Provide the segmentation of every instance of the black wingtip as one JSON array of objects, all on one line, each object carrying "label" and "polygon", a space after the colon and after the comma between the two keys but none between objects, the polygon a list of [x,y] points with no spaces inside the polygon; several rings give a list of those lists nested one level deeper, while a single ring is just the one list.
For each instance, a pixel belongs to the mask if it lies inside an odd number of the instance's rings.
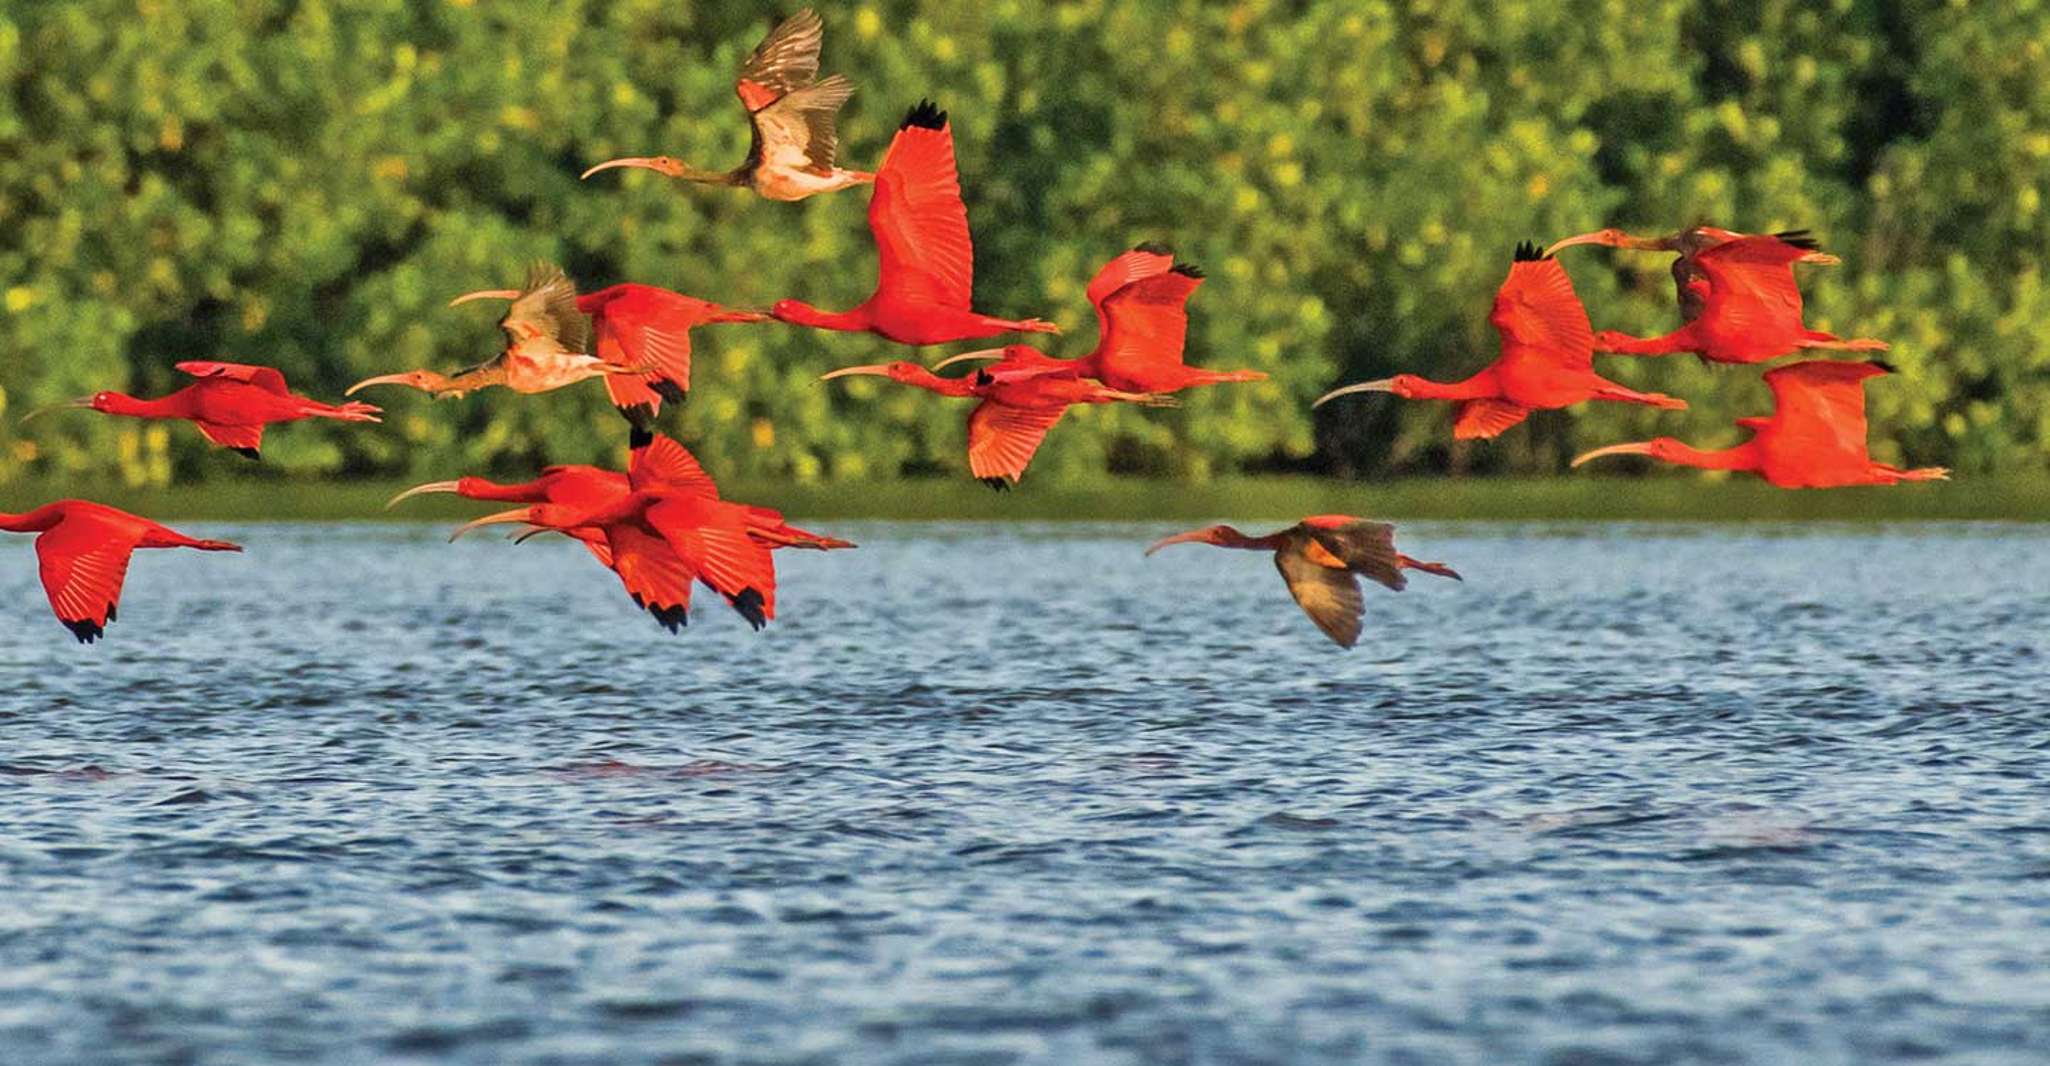
[{"label": "black wingtip", "polygon": [[730,599],[733,608],[745,618],[757,632],[766,626],[767,619],[763,608],[764,598],[760,592],[751,586]]},{"label": "black wingtip", "polygon": [[658,378],[649,382],[650,387],[666,402],[673,404],[681,404],[687,399],[687,392],[683,386],[666,378]]},{"label": "black wingtip", "polygon": [[662,627],[672,634],[677,633],[680,628],[687,626],[687,608],[679,605],[651,606],[638,594],[630,594],[635,605],[649,612]]},{"label": "black wingtip", "polygon": [[948,114],[930,100],[921,99],[919,103],[910,109],[900,124],[899,129],[917,127],[938,130],[947,128]]},{"label": "black wingtip", "polygon": [[1198,266],[1192,263],[1178,263],[1170,268],[1170,272],[1179,274],[1196,280],[1200,280],[1206,277],[1205,272]]},{"label": "black wingtip", "polygon": [[1774,237],[1784,243],[1808,251],[1820,251],[1820,243],[1818,238],[1814,237],[1809,229],[1803,228],[1775,233]]},{"label": "black wingtip", "polygon": [[1012,487],[1011,481],[1002,477],[986,477],[978,479],[993,490],[1000,493],[1009,491]]},{"label": "black wingtip", "polygon": [[618,406],[614,409],[629,423],[633,433],[646,433],[652,428],[655,418],[655,412],[651,405],[643,404],[633,404],[631,405]]},{"label": "black wingtip", "polygon": [[631,450],[638,451],[651,445],[654,439],[654,434],[651,429],[637,423],[630,429],[629,444]]},{"label": "black wingtip", "polygon": [[107,622],[110,624],[118,620],[118,609],[117,605],[109,603],[107,611]]},{"label": "black wingtip", "polygon": [[1173,257],[1174,253],[1172,248],[1163,242],[1150,240],[1136,245],[1133,250],[1150,254]]},{"label": "black wingtip", "polygon": [[1517,244],[1513,257],[1515,262],[1528,262],[1541,261],[1547,258],[1543,253],[1540,245],[1532,241],[1522,241]]},{"label": "black wingtip", "polygon": [[[79,620],[68,620],[58,619],[74,636],[79,643],[92,644],[105,633],[103,626],[89,619]],[[113,620],[110,615],[109,621]]]},{"label": "black wingtip", "polygon": [[252,461],[260,461],[261,457],[259,450],[255,448],[239,447],[229,449]]},{"label": "black wingtip", "polygon": [[1886,373],[1890,374],[1899,372],[1897,366],[1887,361],[1874,359],[1869,361],[1870,365],[1877,367]]}]

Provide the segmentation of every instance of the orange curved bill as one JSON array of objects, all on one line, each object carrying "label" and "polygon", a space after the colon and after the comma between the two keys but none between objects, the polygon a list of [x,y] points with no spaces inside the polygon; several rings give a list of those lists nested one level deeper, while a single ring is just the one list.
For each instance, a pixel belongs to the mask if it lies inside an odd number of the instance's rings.
[{"label": "orange curved bill", "polygon": [[457,493],[458,481],[448,480],[422,484],[405,490],[392,497],[384,507],[388,510],[404,500],[415,496],[432,493]]},{"label": "orange curved bill", "polygon": [[1635,442],[1608,446],[1587,452],[1572,460],[1570,467],[1576,468],[1593,459],[1614,455],[1649,455],[1651,448],[1650,442]]},{"label": "orange curved bill", "polygon": [[17,421],[17,425],[23,425],[46,414],[65,409],[90,408],[92,403],[92,397],[83,397],[47,405],[34,409],[21,416]]},{"label": "orange curved bill", "polygon": [[842,368],[822,375],[818,380],[822,382],[846,376],[857,375],[887,376],[889,371],[888,365],[878,364]]},{"label": "orange curved bill", "polygon": [[1841,265],[1841,259],[1836,255],[1824,252],[1817,251],[1804,254],[1797,262],[1805,264],[1818,265]]},{"label": "orange curved bill", "polygon": [[935,371],[958,362],[970,360],[1002,360],[1004,351],[1002,348],[987,349],[957,354],[932,365],[931,370]]},{"label": "orange curved bill", "polygon": [[599,163],[589,168],[580,175],[580,180],[588,179],[591,175],[608,169],[621,168],[640,168],[660,171],[654,161],[654,157],[624,157]]},{"label": "orange curved bill", "polygon": [[518,300],[523,294],[520,290],[503,289],[481,290],[464,294],[450,300],[446,306],[453,307],[473,300],[484,299]]},{"label": "orange curved bill", "polygon": [[490,524],[527,524],[531,509],[526,506],[486,515],[472,520],[457,528],[449,537],[450,543],[474,530]]},{"label": "orange curved bill", "polygon": [[1331,400],[1341,396],[1366,392],[1393,392],[1394,378],[1367,381],[1346,386],[1330,391],[1313,401],[1312,408],[1316,408]]},{"label": "orange curved bill", "polygon": [[1144,555],[1149,556],[1165,547],[1179,543],[1202,542],[1204,530],[1192,530],[1163,538],[1155,542],[1146,549]]},{"label": "orange curved bill", "polygon": [[365,379],[354,384],[345,390],[344,396],[353,395],[360,390],[373,385],[392,384],[418,388],[411,379],[413,372],[382,375]]},{"label": "orange curved bill", "polygon": [[1548,257],[1556,254],[1559,250],[1569,247],[1605,243],[1604,238],[1606,231],[1595,231],[1568,237],[1555,242],[1545,248],[1543,254]]}]

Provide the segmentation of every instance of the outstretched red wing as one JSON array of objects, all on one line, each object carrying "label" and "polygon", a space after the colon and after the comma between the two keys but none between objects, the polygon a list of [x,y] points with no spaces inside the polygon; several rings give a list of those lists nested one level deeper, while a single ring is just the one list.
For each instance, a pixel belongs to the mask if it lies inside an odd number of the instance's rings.
[{"label": "outstretched red wing", "polygon": [[261,424],[229,425],[204,421],[194,421],[197,428],[209,441],[221,447],[252,452],[260,451],[265,426]]},{"label": "outstretched red wing", "polygon": [[1592,371],[1593,333],[1585,308],[1578,298],[1563,266],[1554,258],[1515,261],[1496,297],[1490,320],[1501,335],[1505,356],[1515,350],[1540,356],[1563,367]]},{"label": "outstretched red wing", "polygon": [[1086,297],[1102,316],[1103,302],[1115,292],[1134,282],[1167,273],[1174,264],[1173,255],[1156,245],[1139,247],[1115,257],[1103,265],[1086,290]]},{"label": "outstretched red wing", "polygon": [[970,415],[968,426],[968,454],[971,474],[978,479],[1000,478],[1013,483],[1019,480],[1049,430],[1065,414],[1066,406],[1020,408],[984,400]]},{"label": "outstretched red wing", "polygon": [[750,595],[762,620],[774,618],[775,577],[770,548],[748,535],[747,508],[739,505],[700,500],[668,499],[649,506],[647,521],[660,532],[680,557],[697,570],[699,578],[747,615]]},{"label": "outstretched red wing", "polygon": [[36,538],[40,576],[53,611],[59,619],[85,640],[97,635],[115,612],[130,559],[138,539],[132,534],[88,519],[68,517]]},{"label": "outstretched red wing", "polygon": [[879,169],[869,209],[869,221],[879,252],[879,293],[906,301],[967,310],[972,299],[973,251],[966,210],[961,196],[950,125],[933,128],[909,124],[899,130]]},{"label": "outstretched red wing", "polygon": [[227,362],[194,360],[175,363],[174,369],[197,378],[221,378],[255,386],[279,395],[290,395],[286,380],[280,371],[274,368]]},{"label": "outstretched red wing", "polygon": [[620,523],[606,527],[605,534],[611,566],[634,601],[672,631],[686,622],[692,584],[697,572],[680,557],[665,539],[630,523]]},{"label": "outstretched red wing", "polygon": [[1711,286],[1703,312],[1715,316],[1722,331],[1775,336],[1796,335],[1803,331],[1802,302],[1792,265],[1809,251],[1771,236],[1755,236],[1729,241],[1701,252],[1696,261]]},{"label": "outstretched red wing", "polygon": [[595,317],[598,356],[606,361],[649,370],[645,375],[631,375],[645,386],[654,380],[666,380],[685,390],[689,388],[691,369],[691,342],[689,330],[697,323],[702,303],[661,289],[611,301]]},{"label": "outstretched red wing", "polygon": [[1187,326],[1186,302],[1201,283],[1201,277],[1177,271],[1169,271],[1122,286],[1100,303],[1101,334],[1095,354],[1100,367],[1119,377],[1136,377],[1145,366],[1177,366],[1182,365]]},{"label": "outstretched red wing", "polygon": [[649,442],[633,451],[629,467],[629,482],[636,491],[655,490],[706,497],[716,500],[719,495],[716,483],[689,451],[672,438],[655,433]]},{"label": "outstretched red wing", "polygon": [[1458,406],[1454,427],[1454,438],[1459,440],[1492,438],[1523,421],[1529,415],[1529,409],[1506,400],[1486,398],[1461,402]]},{"label": "outstretched red wing", "polygon": [[1774,394],[1776,410],[1769,426],[1782,442],[1819,459],[1826,455],[1868,455],[1868,428],[1863,381],[1889,371],[1875,363],[1818,360],[1795,363],[1766,372],[1762,377]]}]

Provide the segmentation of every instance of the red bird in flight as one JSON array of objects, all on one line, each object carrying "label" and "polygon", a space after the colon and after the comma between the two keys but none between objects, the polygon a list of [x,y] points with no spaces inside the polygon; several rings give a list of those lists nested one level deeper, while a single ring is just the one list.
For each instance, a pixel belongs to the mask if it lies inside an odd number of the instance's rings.
[{"label": "red bird in flight", "polygon": [[830,330],[874,333],[907,346],[931,345],[1014,332],[1059,333],[1056,325],[1038,319],[1004,320],[972,310],[973,247],[956,169],[953,141],[946,114],[924,100],[907,114],[880,167],[867,216],[878,250],[878,286],[869,300],[846,312],[826,312],[798,300],[781,300],[771,309],[775,319]]},{"label": "red bird in flight", "polygon": [[266,425],[317,417],[352,422],[379,422],[380,408],[364,403],[326,404],[291,393],[281,372],[273,368],[214,361],[186,361],[175,364],[174,369],[198,379],[195,383],[159,399],[141,399],[110,390],[35,411],[21,419],[24,423],[52,409],[87,408],[103,413],[149,419],[191,420],[208,441],[257,461]]},{"label": "red bird in flight", "polygon": [[1793,243],[1775,236],[1753,236],[1727,241],[1701,251],[1694,259],[1701,276],[1686,280],[1682,291],[1699,303],[1700,312],[1678,330],[1656,338],[1639,338],[1609,329],[1595,335],[1596,350],[1631,355],[1660,355],[1691,351],[1712,362],[1746,364],[1762,362],[1802,349],[1882,351],[1889,347],[1882,341],[1866,338],[1846,340],[1828,332],[1807,329],[1803,321],[1803,303],[1792,267],[1797,262],[1815,261],[1811,242]]},{"label": "red bird in flight", "polygon": [[782,22],[758,45],[743,66],[734,88],[751,119],[752,141],[746,159],[732,171],[700,171],[668,156],[618,158],[589,167],[581,177],[619,166],[648,169],[685,181],[750,188],[767,199],[793,201],[877,179],[875,174],[837,168],[836,115],[854,91],[852,83],[840,74],[817,80],[823,27],[818,14],[807,8]]},{"label": "red bird in flight", "polygon": [[1065,372],[1066,361],[1050,360],[1030,348],[1026,350],[1045,362],[1027,365],[1004,364],[960,378],[944,378],[915,363],[906,361],[844,368],[823,375],[821,381],[853,375],[880,376],[945,396],[981,399],[968,418],[968,456],[971,475],[1000,491],[1016,484],[1049,430],[1072,405],[1128,402],[1151,406],[1177,406],[1174,398],[1158,394],[1125,392]]},{"label": "red bird in flight", "polygon": [[935,370],[962,360],[1000,358],[1013,365],[1039,365],[1098,380],[1115,389],[1129,392],[1170,393],[1194,386],[1266,380],[1268,374],[1255,370],[1216,371],[1188,366],[1183,360],[1187,326],[1186,303],[1205,276],[1194,264],[1177,263],[1170,248],[1148,242],[1105,263],[1086,291],[1099,317],[1099,340],[1090,354],[1073,360],[1059,360],[1023,345],[959,354],[934,365]]},{"label": "red bird in flight", "polygon": [[[1750,235],[1703,224],[1661,237],[1634,236],[1620,229],[1610,228],[1565,238],[1547,247],[1544,254],[1551,256],[1568,247],[1591,244],[1638,250],[1668,251],[1678,253],[1671,268],[1683,318],[1691,322],[1700,315],[1704,305],[1700,293],[1689,288],[1693,281],[1707,279],[1699,264],[1699,255],[1708,249]],[[1821,265],[1838,265],[1840,258],[1819,250],[1819,243],[1807,229],[1777,232],[1771,236],[1806,252],[1797,262]]]},{"label": "red bird in flight", "polygon": [[1357,575],[1399,592],[1408,585],[1403,570],[1416,570],[1463,581],[1458,573],[1441,563],[1417,561],[1397,551],[1393,543],[1394,525],[1346,515],[1309,516],[1293,526],[1262,536],[1249,536],[1228,525],[1214,525],[1163,538],[1146,549],[1147,556],[1176,543],[1202,543],[1228,548],[1273,551],[1275,564],[1296,601],[1320,629],[1341,647],[1354,647],[1361,632],[1364,603]]},{"label": "red bird in flight", "polygon": [[0,513],[0,531],[40,534],[35,541],[41,580],[56,617],[82,643],[92,643],[104,634],[105,625],[116,620],[119,597],[133,551],[138,548],[191,548],[206,551],[243,551],[239,545],[224,541],[192,538],[146,519],[105,505],[69,498],[44,505],[22,514]]},{"label": "red bird in flight", "polygon": [[[576,309],[589,318],[595,357],[607,370],[601,372],[612,403],[631,423],[649,429],[664,400],[681,404],[690,386],[691,352],[690,329],[703,324],[766,322],[770,316],[761,312],[732,309],[659,287],[628,282],[574,297]],[[483,290],[456,297],[450,307],[475,299],[520,299],[520,290]]]},{"label": "red bird in flight", "polygon": [[1534,244],[1519,244],[1509,275],[1498,291],[1489,320],[1501,335],[1501,354],[1493,363],[1465,381],[1442,383],[1407,374],[1341,387],[1315,400],[1313,408],[1342,395],[1371,391],[1388,392],[1406,399],[1437,399],[1457,402],[1454,439],[1491,438],[1524,420],[1532,410],[1561,408],[1592,400],[1635,403],[1670,409],[1685,409],[1685,401],[1663,394],[1640,392],[1600,377],[1593,369],[1594,336],[1587,316],[1562,265],[1539,252]]},{"label": "red bird in flight", "polygon": [[854,547],[853,543],[789,527],[779,511],[721,500],[715,483],[683,446],[667,437],[636,431],[627,490],[608,502],[593,506],[549,501],[483,516],[460,527],[450,539],[487,524],[516,523],[533,527],[533,532],[595,533],[602,537],[612,567],[633,600],[672,633],[687,624],[692,581],[700,581],[719,594],[758,631],[774,617],[776,580],[771,551],[782,546],[823,550]]},{"label": "red bird in flight", "polygon": [[1647,456],[1664,462],[1707,469],[1753,471],[1780,488],[1820,488],[1948,479],[1944,468],[1902,469],[1873,461],[1868,454],[1864,379],[1892,372],[1890,365],[1876,362],[1805,361],[1773,369],[1762,375],[1775,398],[1775,413],[1769,418],[1740,418],[1736,424],[1753,432],[1751,439],[1734,447],[1703,452],[1670,437],[1609,446],[1588,452],[1573,460],[1573,467],[1602,456],[1623,454]]}]

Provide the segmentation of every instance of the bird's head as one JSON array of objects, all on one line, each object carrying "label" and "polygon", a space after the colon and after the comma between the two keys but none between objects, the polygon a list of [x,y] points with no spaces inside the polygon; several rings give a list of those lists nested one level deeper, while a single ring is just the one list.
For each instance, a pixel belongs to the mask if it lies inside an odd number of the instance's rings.
[{"label": "bird's head", "polygon": [[359,381],[345,390],[345,395],[352,395],[362,389],[375,385],[401,385],[428,392],[440,392],[448,387],[448,379],[436,372],[422,369],[399,373],[376,376]]},{"label": "bird's head", "polygon": [[1414,395],[1419,378],[1409,374],[1399,374],[1389,378],[1368,381],[1342,387],[1326,393],[1313,402],[1313,408],[1318,407],[1331,400],[1341,396],[1367,392],[1383,392],[1407,399]]},{"label": "bird's head", "polygon": [[1149,556],[1167,546],[1182,543],[1198,543],[1216,546],[1228,546],[1248,539],[1231,525],[1217,524],[1183,532],[1160,539],[1146,549],[1145,555]]},{"label": "bird's head", "polygon": [[1605,228],[1599,230],[1572,236],[1553,243],[1544,250],[1544,256],[1552,256],[1564,248],[1583,245],[1600,245],[1620,248],[1646,250],[1661,250],[1668,246],[1665,238],[1634,236],[1619,228]]},{"label": "bird's head", "polygon": [[89,409],[102,413],[121,413],[127,405],[134,403],[133,399],[120,393],[111,391],[100,391],[92,395],[59,402],[36,408],[26,413],[18,420],[17,425],[23,425],[52,412],[69,409]]},{"label": "bird's head", "polygon": [[1572,460],[1570,466],[1576,468],[1594,459],[1616,455],[1631,455],[1642,456],[1664,462],[1672,462],[1679,458],[1688,447],[1681,442],[1671,437],[1658,437],[1646,441],[1618,444],[1600,448],[1584,453]]},{"label": "bird's head", "polygon": [[587,179],[594,174],[605,170],[619,168],[634,168],[651,170],[673,178],[683,176],[686,171],[685,165],[677,159],[663,155],[649,157],[623,157],[602,162],[589,168],[580,175],[580,179]]}]

